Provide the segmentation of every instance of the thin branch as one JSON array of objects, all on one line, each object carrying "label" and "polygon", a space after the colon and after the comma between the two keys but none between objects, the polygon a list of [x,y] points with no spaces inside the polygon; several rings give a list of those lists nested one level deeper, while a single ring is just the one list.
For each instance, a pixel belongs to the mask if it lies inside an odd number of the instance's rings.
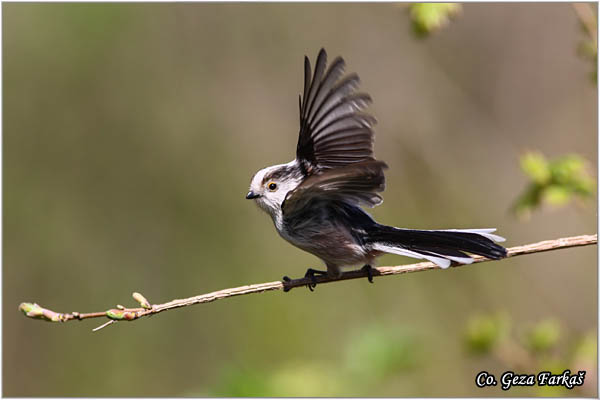
[{"label": "thin branch", "polygon": [[[109,322],[93,330],[98,330],[118,321],[130,321],[169,310],[213,301],[230,297],[276,290],[288,291],[296,287],[304,286],[314,282],[310,277],[286,281],[276,281],[231,288],[200,295],[183,299],[178,299],[162,304],[151,305],[146,298],[137,292],[133,293],[133,298],[140,304],[140,308],[126,308],[122,306],[102,312],[86,313],[58,313],[42,307],[35,303],[22,303],[18,308],[28,317],[53,322],[62,322],[103,317],[109,318]],[[531,244],[509,248],[507,257],[512,257],[560,249],[597,244],[597,234],[593,235],[585,235],[549,240]],[[378,267],[372,270],[372,276],[385,276],[439,269],[436,265],[430,262],[422,262],[416,264]],[[345,272],[339,277],[316,276],[315,281],[319,284],[368,277],[368,272],[362,269]],[[473,256],[475,263],[494,261],[480,256]],[[454,268],[467,266],[462,264],[457,264]]]},{"label": "thin branch", "polygon": [[589,3],[572,3],[572,6],[580,21],[589,36],[591,40],[595,43],[597,42],[597,23],[595,14],[592,7]]},{"label": "thin branch", "polygon": [[92,331],[95,332],[100,330],[107,326],[117,322],[116,320],[108,320],[108,321],[101,325],[93,329]]}]

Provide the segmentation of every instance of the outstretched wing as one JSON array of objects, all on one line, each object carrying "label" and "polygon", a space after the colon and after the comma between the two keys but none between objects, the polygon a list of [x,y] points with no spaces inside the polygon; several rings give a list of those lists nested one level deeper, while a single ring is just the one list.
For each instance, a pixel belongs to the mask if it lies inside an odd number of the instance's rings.
[{"label": "outstretched wing", "polygon": [[375,118],[361,111],[370,103],[371,99],[369,95],[355,92],[360,82],[357,74],[350,74],[342,78],[346,62],[338,56],[326,71],[327,53],[322,48],[317,58],[314,74],[311,79],[311,63],[305,56],[305,78],[303,95],[300,99],[300,130],[296,156],[303,172],[307,176],[317,172],[371,160],[373,160],[373,134],[372,127],[376,122]]},{"label": "outstretched wing", "polygon": [[282,205],[283,215],[288,216],[302,209],[314,200],[339,201],[355,205],[366,205],[372,207],[379,205],[383,200],[379,193],[385,189],[385,179],[383,170],[388,166],[382,161],[369,160],[334,169],[327,170],[322,173],[313,175],[307,178],[293,190],[288,193]]}]

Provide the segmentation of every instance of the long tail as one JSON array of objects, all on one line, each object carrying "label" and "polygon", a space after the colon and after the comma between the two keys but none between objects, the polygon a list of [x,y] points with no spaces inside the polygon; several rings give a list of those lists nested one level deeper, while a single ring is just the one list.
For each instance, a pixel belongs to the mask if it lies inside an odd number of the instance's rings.
[{"label": "long tail", "polygon": [[473,260],[466,252],[483,256],[493,259],[500,259],[506,257],[507,253],[506,249],[494,242],[502,242],[506,239],[492,233],[497,229],[435,230],[410,230],[378,225],[376,229],[368,233],[369,242],[374,250],[422,259],[426,259],[433,262],[442,268],[448,268],[452,261],[464,264],[471,264]]}]

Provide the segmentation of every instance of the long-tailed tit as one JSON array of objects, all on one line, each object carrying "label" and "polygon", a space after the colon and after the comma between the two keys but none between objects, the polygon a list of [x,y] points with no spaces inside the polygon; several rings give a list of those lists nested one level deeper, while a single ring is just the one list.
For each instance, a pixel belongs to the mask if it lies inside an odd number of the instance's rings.
[{"label": "long-tailed tit", "polygon": [[289,163],[267,167],[257,172],[252,179],[246,199],[254,199],[258,206],[270,215],[279,234],[293,245],[317,256],[325,262],[328,271],[308,270],[305,276],[313,277],[318,273],[339,276],[342,267],[364,264],[371,282],[371,266],[377,256],[388,253],[428,260],[443,268],[449,267],[452,262],[467,264],[474,262],[467,252],[495,259],[506,257],[506,249],[494,242],[505,241],[502,237],[493,234],[495,229],[418,230],[397,228],[376,223],[360,206],[375,207],[384,201],[380,194],[385,188],[384,170],[387,166],[373,157],[373,127],[376,122],[374,118],[363,111],[371,101],[370,95],[356,92],[360,81],[356,73],[343,76],[345,61],[338,56],[327,69],[327,54],[322,48],[317,58],[314,74],[311,74],[311,63],[305,56],[304,73],[304,90],[299,102],[300,114],[300,130],[295,159]]}]

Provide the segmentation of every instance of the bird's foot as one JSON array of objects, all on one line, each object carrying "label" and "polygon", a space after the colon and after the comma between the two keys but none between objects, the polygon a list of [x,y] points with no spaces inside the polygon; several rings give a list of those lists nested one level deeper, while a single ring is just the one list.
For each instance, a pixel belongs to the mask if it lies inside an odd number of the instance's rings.
[{"label": "bird's foot", "polygon": [[374,283],[373,280],[373,272],[374,268],[367,264],[362,267],[361,270],[367,273],[367,278],[370,283]]},{"label": "bird's foot", "polygon": [[[310,268],[305,272],[304,278],[311,278],[312,283],[306,284],[310,291],[313,291],[317,284],[316,279],[316,275],[326,275],[329,273],[326,271],[317,270]],[[282,279],[284,286],[284,293],[289,291],[293,288],[285,285],[288,284],[293,280],[289,277],[285,275]]]},{"label": "bird's foot", "polygon": [[285,285],[290,282],[291,282],[291,278],[287,277],[289,276],[284,276],[282,279],[284,286],[283,291],[285,292],[289,292],[291,289],[291,287]]},{"label": "bird's foot", "polygon": [[317,270],[310,268],[306,271],[304,278],[311,278],[311,283],[307,284],[308,290],[313,291],[317,284],[316,279],[316,275],[326,275],[329,273],[326,271]]}]

